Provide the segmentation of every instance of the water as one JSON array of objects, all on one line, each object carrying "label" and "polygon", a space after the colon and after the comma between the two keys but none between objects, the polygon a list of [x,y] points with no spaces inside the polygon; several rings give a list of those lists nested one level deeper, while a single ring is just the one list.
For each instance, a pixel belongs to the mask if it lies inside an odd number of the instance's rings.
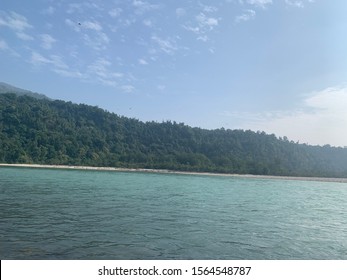
[{"label": "water", "polygon": [[90,171],[34,169],[26,168],[0,168],[0,259],[7,259],[347,259],[347,183],[293,181],[273,179],[254,179],[208,176]]}]

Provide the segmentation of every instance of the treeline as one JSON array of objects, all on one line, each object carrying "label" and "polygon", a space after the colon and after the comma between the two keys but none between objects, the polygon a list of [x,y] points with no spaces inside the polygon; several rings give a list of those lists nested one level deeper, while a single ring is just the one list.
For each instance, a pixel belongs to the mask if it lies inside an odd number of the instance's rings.
[{"label": "treeline", "polygon": [[161,123],[153,122],[143,122],[114,114],[93,106],[74,104],[70,102],[46,100],[12,94],[1,94],[0,99],[0,163],[29,163],[44,164],[101,166],[163,169],[206,172],[301,176],[314,176],[347,177],[347,148],[313,146],[291,142],[287,138],[279,139],[274,135],[269,135],[262,132],[223,129],[209,130],[191,127],[184,124],[169,121]]}]

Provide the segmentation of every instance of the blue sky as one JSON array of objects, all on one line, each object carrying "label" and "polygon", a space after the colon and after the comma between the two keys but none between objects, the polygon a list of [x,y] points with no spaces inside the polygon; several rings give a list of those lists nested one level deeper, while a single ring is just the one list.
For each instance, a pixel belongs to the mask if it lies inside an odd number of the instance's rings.
[{"label": "blue sky", "polygon": [[98,106],[112,112],[146,121],[176,121],[203,128],[220,128],[260,130],[303,143],[340,146],[347,146],[347,2],[343,0],[330,1],[320,0],[239,0],[207,1],[103,0],[67,1],[34,0],[28,1],[2,0],[0,4],[0,81],[47,95],[52,98]]}]

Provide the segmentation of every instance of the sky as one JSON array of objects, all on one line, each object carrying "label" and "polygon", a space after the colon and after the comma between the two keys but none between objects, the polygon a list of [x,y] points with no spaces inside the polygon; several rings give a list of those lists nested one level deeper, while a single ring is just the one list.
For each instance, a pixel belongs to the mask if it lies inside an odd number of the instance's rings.
[{"label": "sky", "polygon": [[143,121],[174,121],[201,128],[249,129],[287,138],[295,142],[317,145],[347,146],[347,0],[252,0],[190,1],[169,0],[165,1],[147,0],[87,0],[81,1],[53,0],[0,0],[0,81],[19,87],[44,94],[51,98],[97,106],[111,112]]}]

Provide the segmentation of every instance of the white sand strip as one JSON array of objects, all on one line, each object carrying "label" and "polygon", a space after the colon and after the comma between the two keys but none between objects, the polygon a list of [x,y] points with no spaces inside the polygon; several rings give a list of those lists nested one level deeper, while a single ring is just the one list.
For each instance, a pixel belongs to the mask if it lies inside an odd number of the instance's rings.
[{"label": "white sand strip", "polygon": [[12,164],[0,163],[0,167],[13,167],[32,168],[55,169],[63,169],[86,170],[108,171],[129,172],[146,172],[150,173],[173,174],[193,175],[216,176],[233,177],[242,178],[265,179],[273,179],[292,180],[311,181],[334,182],[347,183],[347,178],[337,178],[315,177],[305,177],[283,176],[260,175],[244,174],[230,174],[220,173],[200,172],[178,171],[162,169],[154,169],[132,168],[124,168],[104,167],[82,166],[58,165],[52,165],[30,164]]}]

